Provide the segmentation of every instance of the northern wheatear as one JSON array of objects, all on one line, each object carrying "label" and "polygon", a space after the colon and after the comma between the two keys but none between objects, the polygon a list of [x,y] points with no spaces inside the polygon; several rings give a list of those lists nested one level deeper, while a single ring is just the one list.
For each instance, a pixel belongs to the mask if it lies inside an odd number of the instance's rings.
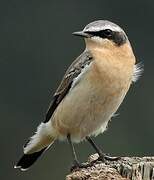
[{"label": "northern wheatear", "polygon": [[101,151],[94,143],[91,138],[91,136],[96,136],[99,134],[104,132],[109,121],[113,116],[122,102],[132,82],[137,80],[141,72],[141,67],[135,64],[136,62],[134,54],[127,36],[123,30],[117,25],[109,21],[104,20],[100,20],[88,24],[82,31],[73,33],[75,35],[83,37],[86,43],[86,49],[71,65],[66,72],[60,85],[54,95],[51,103],[46,115],[45,121],[39,125],[34,136],[31,137],[24,147],[24,154],[15,167],[24,170],[28,169],[38,158],[41,154],[51,146],[56,139],[67,139],[71,147],[74,158],[75,166],[80,166],[75,153],[74,147],[72,142],[79,142],[85,139],[91,143],[102,159],[112,159],[112,158],[104,155]]}]

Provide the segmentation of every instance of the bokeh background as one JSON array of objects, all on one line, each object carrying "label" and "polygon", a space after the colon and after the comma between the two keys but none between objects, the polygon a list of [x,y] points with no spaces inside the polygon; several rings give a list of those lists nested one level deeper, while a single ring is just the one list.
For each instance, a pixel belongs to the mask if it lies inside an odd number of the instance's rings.
[{"label": "bokeh background", "polygon": [[[23,172],[13,169],[14,164],[22,154],[22,147],[27,138],[32,135],[38,125],[44,118],[45,113],[52,96],[69,64],[84,50],[84,42],[79,38],[74,37],[70,34],[74,31],[80,30],[89,22],[100,19],[107,19],[113,21],[122,26],[127,33],[134,49],[138,61],[144,62],[145,70],[143,76],[136,84],[132,86],[123,104],[117,112],[121,114],[114,118],[110,124],[108,130],[103,134],[94,139],[104,151],[114,155],[129,156],[148,156],[153,155],[154,147],[153,141],[154,137],[154,120],[153,116],[154,112],[154,68],[153,70],[154,62],[154,0],[136,0],[132,1],[114,0],[95,0],[91,1],[87,0],[69,0],[65,1],[59,0],[26,0],[1,0],[0,3],[0,135],[1,139],[0,146],[0,179],[13,180],[40,180],[45,179],[60,180],[64,179],[71,164],[71,160],[70,150],[66,142],[56,142],[48,152],[27,172]],[[87,142],[76,145],[77,151],[81,161],[85,161],[88,155],[94,152]]]}]

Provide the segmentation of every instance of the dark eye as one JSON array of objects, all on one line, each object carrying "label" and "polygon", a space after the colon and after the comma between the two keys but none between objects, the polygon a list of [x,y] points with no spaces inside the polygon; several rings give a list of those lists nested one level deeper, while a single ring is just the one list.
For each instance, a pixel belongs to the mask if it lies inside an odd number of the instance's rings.
[{"label": "dark eye", "polygon": [[112,35],[112,30],[108,29],[104,29],[106,30],[103,30],[104,36],[109,37],[113,36]]},{"label": "dark eye", "polygon": [[87,31],[86,33],[90,34],[92,36],[97,36],[103,38],[110,38],[110,40],[113,35],[113,31],[109,29],[104,29],[106,30],[94,31]]}]

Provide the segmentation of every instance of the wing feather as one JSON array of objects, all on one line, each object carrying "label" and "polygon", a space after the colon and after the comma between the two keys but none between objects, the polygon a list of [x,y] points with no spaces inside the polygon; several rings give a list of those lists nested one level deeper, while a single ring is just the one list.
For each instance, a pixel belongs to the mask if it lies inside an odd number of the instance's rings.
[{"label": "wing feather", "polygon": [[75,78],[77,78],[80,74],[83,68],[88,65],[92,62],[92,58],[91,54],[87,51],[84,51],[70,66],[66,72],[60,84],[53,97],[49,107],[46,114],[45,121],[44,121],[45,123],[49,121],[53,113],[57,107],[58,105],[66,95],[70,89]]}]

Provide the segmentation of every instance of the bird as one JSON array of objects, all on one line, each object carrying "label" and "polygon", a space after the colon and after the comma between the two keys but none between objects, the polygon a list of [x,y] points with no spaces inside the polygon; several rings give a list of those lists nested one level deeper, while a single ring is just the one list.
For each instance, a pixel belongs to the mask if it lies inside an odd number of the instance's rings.
[{"label": "bird", "polygon": [[103,161],[108,160],[115,160],[114,158],[106,155],[94,142],[92,138],[104,132],[107,128],[108,123],[115,114],[125,97],[132,83],[136,82],[142,73],[143,69],[141,63],[137,63],[134,53],[127,35],[119,25],[107,20],[98,20],[92,22],[85,26],[85,27],[82,31],[74,32],[73,35],[81,37],[85,40],[85,50],[74,61],[67,70],[59,86],[53,96],[43,122],[38,126],[34,135],[26,143],[23,148],[23,155],[14,167],[23,171],[27,170],[56,140],[67,140],[71,148],[71,152],[73,157],[73,167],[80,167],[84,166],[79,161],[75,152],[74,143],[78,143],[85,140],[90,143]]}]

